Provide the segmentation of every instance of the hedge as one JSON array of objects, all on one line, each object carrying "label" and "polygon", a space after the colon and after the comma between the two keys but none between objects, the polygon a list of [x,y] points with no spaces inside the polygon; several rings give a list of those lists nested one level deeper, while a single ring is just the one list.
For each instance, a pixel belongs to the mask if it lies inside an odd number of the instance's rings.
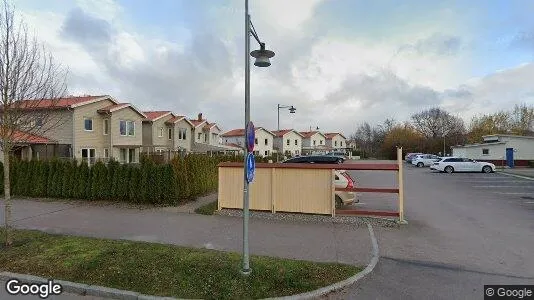
[{"label": "hedge", "polygon": [[[218,183],[218,164],[223,161],[243,161],[242,156],[210,156],[198,154],[190,154],[183,157],[179,157],[166,164],[158,164],[149,159],[145,159],[139,164],[120,164],[114,160],[106,164],[99,162],[90,167],[86,164],[73,161],[54,160],[46,161],[25,161],[13,160],[11,164],[11,187],[13,196],[41,197],[73,199],[98,200],[108,200],[142,204],[173,205],[216,191]],[[0,179],[3,179],[3,167],[0,162]],[[3,194],[3,184],[0,184],[0,194]]]}]

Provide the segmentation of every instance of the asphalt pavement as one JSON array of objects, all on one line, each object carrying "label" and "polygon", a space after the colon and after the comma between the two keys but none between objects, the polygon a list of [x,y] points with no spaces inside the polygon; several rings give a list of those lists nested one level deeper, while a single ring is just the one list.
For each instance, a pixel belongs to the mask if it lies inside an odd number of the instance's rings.
[{"label": "asphalt pavement", "polygon": [[[483,285],[492,284],[534,284],[534,181],[499,174],[463,173],[444,174],[432,172],[427,168],[421,169],[405,165],[405,213],[409,223],[402,229],[374,228],[380,247],[380,261],[372,274],[348,288],[325,298],[334,299],[484,299]],[[361,171],[352,174],[363,185],[374,185],[385,182],[389,185],[396,183],[394,174]],[[373,206],[372,197],[363,195],[361,207]]]}]

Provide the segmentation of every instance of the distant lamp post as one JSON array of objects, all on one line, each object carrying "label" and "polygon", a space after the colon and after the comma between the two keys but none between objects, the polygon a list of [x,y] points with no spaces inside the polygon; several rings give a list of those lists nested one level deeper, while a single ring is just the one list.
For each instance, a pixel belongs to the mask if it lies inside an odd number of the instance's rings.
[{"label": "distant lamp post", "polygon": [[[256,59],[254,65],[260,67],[267,67],[271,65],[270,58],[275,57],[275,52],[265,49],[265,43],[261,42],[250,19],[249,10],[249,1],[245,0],[245,128],[246,131],[250,121],[250,59],[249,54]],[[244,166],[243,170],[244,174],[243,205],[243,249],[242,274],[246,275],[250,274],[251,270],[249,264],[249,238],[248,233],[249,211],[249,184],[247,179],[248,159],[248,147],[245,144],[244,154]],[[250,52],[250,35],[253,36],[260,46],[260,49]]]},{"label": "distant lamp post", "polygon": [[291,106],[283,105],[278,104],[277,106],[278,110],[278,114],[277,129],[279,132],[280,128],[280,109],[288,108],[289,112],[293,114],[296,112],[296,108],[292,105]]}]

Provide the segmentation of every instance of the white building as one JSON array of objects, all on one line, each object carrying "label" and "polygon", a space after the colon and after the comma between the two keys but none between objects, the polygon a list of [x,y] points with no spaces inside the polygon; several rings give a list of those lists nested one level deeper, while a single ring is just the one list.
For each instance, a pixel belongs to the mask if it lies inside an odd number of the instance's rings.
[{"label": "white building", "polygon": [[340,133],[325,133],[327,147],[332,149],[333,150],[343,150],[347,148],[348,148],[347,141],[347,139]]},{"label": "white building", "polygon": [[[255,130],[255,140],[254,155],[264,156],[269,156],[273,154],[274,140],[275,134],[261,127],[257,127]],[[235,129],[225,133],[221,135],[223,144],[236,147],[245,147],[245,129]]]},{"label": "white building", "polygon": [[483,161],[491,162],[498,166],[528,166],[528,161],[534,161],[534,137],[530,136],[523,136],[500,134],[491,135],[483,136],[483,143],[475,144],[471,144],[460,146],[452,146],[452,155],[462,157]]},{"label": "white building", "polygon": [[299,132],[303,136],[302,147],[302,151],[307,153],[326,152],[327,150],[326,139],[325,135],[318,131]]},{"label": "white building", "polygon": [[274,149],[280,153],[288,156],[292,156],[301,155],[302,151],[302,140],[303,136],[295,130],[291,129],[284,129],[286,130],[274,131],[272,132],[275,134],[274,145]]}]

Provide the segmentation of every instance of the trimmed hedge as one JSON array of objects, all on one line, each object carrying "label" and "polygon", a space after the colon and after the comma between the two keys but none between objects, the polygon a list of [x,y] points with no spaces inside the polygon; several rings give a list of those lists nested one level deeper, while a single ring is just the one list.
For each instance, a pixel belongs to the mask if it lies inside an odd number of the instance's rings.
[{"label": "trimmed hedge", "polygon": [[[218,163],[225,161],[242,161],[242,156],[210,156],[198,154],[189,154],[183,158],[178,157],[166,164],[157,164],[149,159],[145,159],[138,165],[121,164],[113,160],[107,164],[99,162],[90,167],[86,164],[73,161],[52,160],[48,161],[11,161],[11,187],[13,196],[43,197],[73,199],[100,200],[109,200],[141,204],[174,205],[217,190],[218,180]],[[3,167],[0,162],[0,178],[3,179]],[[0,193],[3,193],[3,184],[0,184]]]}]

